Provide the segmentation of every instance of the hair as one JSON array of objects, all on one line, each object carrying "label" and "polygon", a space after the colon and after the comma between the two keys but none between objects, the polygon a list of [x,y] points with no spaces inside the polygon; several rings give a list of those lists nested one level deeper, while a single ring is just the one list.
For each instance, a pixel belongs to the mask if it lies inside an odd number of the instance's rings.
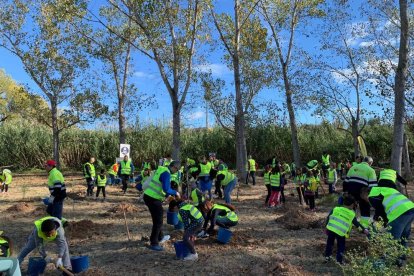
[{"label": "hair", "polygon": [[105,174],[105,169],[101,169],[100,173],[103,174]]},{"label": "hair", "polygon": [[174,208],[179,206],[180,204],[184,202],[184,200],[182,199],[175,199],[171,201],[170,200],[169,207],[170,208],[168,208],[170,212],[174,210]]},{"label": "hair", "polygon": [[168,166],[171,167],[174,167],[178,169],[176,170],[179,170],[181,166],[181,162],[177,160],[172,161]]},{"label": "hair", "polygon": [[279,166],[275,166],[272,170],[272,174],[280,173],[280,171],[281,171]]},{"label": "hair", "polygon": [[373,161],[372,157],[368,156],[366,156],[365,158],[364,156],[363,162],[372,163],[373,163]]},{"label": "hair", "polygon": [[45,233],[47,233],[51,231],[56,229],[57,228],[54,220],[53,219],[49,219],[44,221],[43,221],[41,225],[41,231]]},{"label": "hair", "polygon": [[350,206],[356,202],[356,201],[355,197],[350,194],[346,193],[345,193],[343,197],[343,205],[348,206]]},{"label": "hair", "polygon": [[307,174],[308,170],[306,167],[302,167],[301,171],[302,169],[302,174]]}]

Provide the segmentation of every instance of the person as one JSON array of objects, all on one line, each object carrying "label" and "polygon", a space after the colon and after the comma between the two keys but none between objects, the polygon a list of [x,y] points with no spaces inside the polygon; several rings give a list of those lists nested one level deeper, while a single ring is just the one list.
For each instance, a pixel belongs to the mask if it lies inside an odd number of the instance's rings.
[{"label": "person", "polygon": [[255,160],[254,159],[253,160],[251,155],[248,156],[247,170],[246,183],[244,184],[248,185],[249,181],[249,176],[251,176],[253,183],[254,186],[256,183],[255,177],[256,169],[256,164],[257,164]]},{"label": "person", "polygon": [[173,160],[170,154],[167,154],[163,161],[163,164],[161,164],[165,167],[168,167],[171,162],[173,162]]},{"label": "person", "polygon": [[149,177],[150,177],[152,172],[150,168],[146,168],[142,170],[140,174],[136,177],[135,181],[136,185],[136,188],[138,191],[142,191],[143,189],[143,185],[148,178]]},{"label": "person", "polygon": [[54,242],[57,246],[57,254],[58,256],[55,262],[56,268],[64,267],[69,270],[72,269],[67,241],[66,242],[65,233],[61,221],[55,217],[47,216],[35,221],[34,223],[35,227],[29,236],[27,241],[25,245],[20,252],[18,256],[19,263],[22,263],[25,257],[31,252],[38,247],[41,255],[47,262],[51,262],[53,260],[47,254],[44,245],[49,242]]},{"label": "person", "polygon": [[283,162],[283,164],[281,168],[282,172],[281,173],[281,177],[280,194],[280,199],[281,203],[285,203],[286,201],[285,197],[284,190],[285,185],[287,185],[289,176],[291,174],[289,165],[285,162]]},{"label": "person", "polygon": [[318,169],[313,169],[312,172],[313,172],[313,176],[316,182],[315,198],[316,200],[319,196],[319,188],[321,183],[320,172]]},{"label": "person", "polygon": [[272,169],[272,173],[270,174],[271,194],[270,198],[269,199],[269,207],[275,207],[279,205],[280,194],[281,186],[281,178],[280,167],[276,166]]},{"label": "person", "polygon": [[96,178],[95,165],[94,167],[95,158],[91,156],[89,162],[86,162],[83,166],[84,177],[85,177],[87,185],[87,196],[91,196],[93,195],[93,191]]},{"label": "person", "polygon": [[142,170],[148,169],[151,170],[155,169],[155,168],[152,163],[150,158],[146,158],[144,162],[142,164]]},{"label": "person", "polygon": [[394,170],[390,169],[385,169],[380,172],[380,176],[377,185],[379,187],[386,187],[393,188],[398,190],[397,184],[398,182],[405,186],[407,185],[407,181]]},{"label": "person", "polygon": [[303,204],[304,196],[304,184],[306,177],[306,168],[302,168],[305,170],[301,170],[299,167],[296,171],[295,177],[294,177],[293,181],[298,194],[299,199],[299,203],[302,205]]},{"label": "person", "polygon": [[196,251],[194,242],[196,234],[201,230],[204,223],[204,219],[202,213],[194,205],[185,202],[181,199],[171,201],[169,207],[170,211],[175,211],[173,210],[178,209],[178,216],[179,220],[183,223],[184,227],[183,240],[184,244],[186,245],[190,252],[184,259],[186,261],[194,261],[198,259],[198,255]]},{"label": "person", "polygon": [[[11,239],[3,234],[3,231],[0,231],[0,275],[19,276],[21,276],[21,273],[19,263],[17,259],[10,256],[13,254],[13,244]],[[3,275],[2,272],[6,272]]]},{"label": "person", "polygon": [[119,164],[118,172],[118,176],[121,178],[122,182],[122,188],[123,194],[125,194],[127,190],[129,179],[132,175],[133,177],[134,167],[132,163],[129,159],[127,155],[125,155],[123,159]]},{"label": "person", "polygon": [[337,178],[343,179],[342,178],[344,170],[344,165],[343,161],[340,161],[337,165],[337,170],[336,168],[337,174]]},{"label": "person", "polygon": [[63,204],[64,200],[66,197],[66,187],[64,182],[64,178],[62,174],[56,167],[56,162],[53,160],[48,160],[45,165],[45,168],[48,173],[48,187],[50,192],[50,196],[48,199],[48,206],[46,211],[49,215],[57,218],[62,220]]},{"label": "person", "polygon": [[317,181],[312,170],[308,170],[306,175],[306,179],[304,183],[304,187],[305,203],[309,206],[309,210],[311,211],[315,211],[316,210],[315,205],[315,193],[317,189]]},{"label": "person", "polygon": [[197,207],[199,207],[205,200],[204,192],[203,194],[200,189],[193,183],[191,194],[191,200],[193,205]]},{"label": "person", "polygon": [[[203,230],[199,234],[199,236],[205,236],[205,233],[212,234],[214,233],[214,228],[216,224],[220,227],[228,229],[229,228],[238,225],[238,216],[235,212],[235,208],[231,205],[225,204],[214,204],[210,201],[206,201],[204,204],[205,211],[207,212],[206,218],[203,226]],[[207,227],[210,222],[210,226],[207,230]]]},{"label": "person", "polygon": [[293,179],[296,175],[297,169],[296,171],[296,166],[295,162],[292,162],[290,165],[291,176]]},{"label": "person", "polygon": [[172,174],[179,170],[180,166],[180,161],[174,161],[169,164],[168,168],[163,166],[159,166],[156,171],[152,179],[147,187],[145,187],[143,199],[150,212],[152,219],[153,224],[150,239],[150,244],[149,249],[157,251],[164,251],[163,247],[158,244],[168,241],[170,237],[168,235],[164,236],[162,231],[163,219],[163,214],[164,212],[162,204],[166,196],[171,196],[180,197],[179,193],[171,188],[170,183],[171,174]]},{"label": "person", "polygon": [[352,166],[358,165],[359,164],[363,161],[363,157],[361,155],[357,155],[354,162],[352,162]]},{"label": "person", "polygon": [[231,204],[231,193],[232,191],[235,187],[237,183],[237,177],[232,173],[227,170],[225,170],[225,166],[219,164],[217,178],[218,185],[222,186],[224,191],[224,197],[225,203],[230,204]]},{"label": "person", "polygon": [[265,201],[265,207],[269,206],[269,201],[271,194],[271,186],[270,175],[272,171],[272,166],[269,164],[268,163],[265,167],[264,172],[264,184],[267,190],[267,195]]},{"label": "person", "polygon": [[384,187],[373,187],[370,191],[367,187],[361,188],[361,199],[370,204],[375,209],[374,220],[378,221],[382,218],[385,226],[389,226],[389,231],[394,238],[400,242],[403,246],[407,247],[411,232],[411,225],[414,220],[414,203],[404,195],[394,188]]},{"label": "person", "polygon": [[12,255],[13,251],[11,239],[9,237],[5,236],[3,231],[0,231],[0,257],[9,257]]},{"label": "person", "polygon": [[116,179],[115,181],[118,171],[118,164],[116,161],[111,167],[108,172],[110,180],[110,185],[115,185],[116,183]]},{"label": "person", "polygon": [[327,239],[325,253],[326,262],[330,261],[332,253],[335,240],[337,241],[337,250],[336,259],[338,263],[343,264],[343,257],[345,250],[345,242],[347,237],[348,239],[352,228],[352,224],[359,228],[363,229],[364,233],[369,236],[369,231],[361,225],[355,217],[354,209],[356,206],[356,202],[355,198],[351,195],[345,195],[343,201],[343,206],[338,206],[333,208],[329,214],[326,221],[325,228],[326,226]]},{"label": "person", "polygon": [[361,218],[360,219],[361,224],[365,227],[369,226],[370,218],[370,204],[360,198],[360,193],[362,188],[365,187],[371,188],[377,185],[377,179],[375,171],[371,166],[373,162],[373,159],[367,155],[362,162],[351,167],[347,174],[346,178],[343,185],[343,191],[348,193],[354,196],[354,198],[358,201],[359,205]]},{"label": "person", "polygon": [[9,186],[12,180],[12,175],[10,170],[8,169],[3,169],[2,174],[2,178],[1,176],[2,181],[2,185],[1,190],[2,193],[7,193],[9,188]]},{"label": "person", "polygon": [[329,186],[329,192],[330,194],[334,193],[336,189],[337,178],[337,171],[335,167],[335,163],[331,161],[329,169],[327,171],[327,182],[326,182]]},{"label": "person", "polygon": [[326,180],[327,176],[327,171],[330,165],[331,161],[330,155],[325,151],[324,151],[321,158],[321,164],[323,176]]},{"label": "person", "polygon": [[212,169],[211,164],[211,163],[207,161],[206,157],[202,157],[200,162],[198,171],[199,171],[198,179],[200,186],[200,190],[204,193],[208,193],[208,196],[211,201],[212,198],[211,190],[212,188],[212,180],[210,176],[210,173]]},{"label": "person", "polygon": [[102,169],[97,177],[97,186],[96,199],[98,199],[100,192],[101,191],[102,191],[103,199],[104,200],[106,199],[106,195],[105,188],[107,181],[106,174],[104,169]]}]

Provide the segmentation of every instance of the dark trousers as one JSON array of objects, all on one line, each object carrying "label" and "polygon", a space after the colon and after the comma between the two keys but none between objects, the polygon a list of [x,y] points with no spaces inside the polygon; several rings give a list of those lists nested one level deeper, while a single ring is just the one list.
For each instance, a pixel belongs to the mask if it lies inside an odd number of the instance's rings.
[{"label": "dark trousers", "polygon": [[1,192],[8,192],[8,186],[10,185],[4,184],[3,183],[1,190]]},{"label": "dark trousers", "polygon": [[302,186],[302,188],[298,187],[296,188],[299,198],[299,203],[301,204],[303,203],[302,198],[303,200],[305,196],[304,195],[304,191]]},{"label": "dark trousers", "polygon": [[330,257],[332,254],[334,243],[336,239],[337,241],[337,251],[336,258],[337,262],[342,263],[343,261],[343,255],[345,251],[345,237],[340,236],[332,231],[328,230],[328,235],[326,247],[325,254],[326,257]]},{"label": "dark trousers", "polygon": [[151,245],[158,245],[160,240],[162,240],[163,236],[162,230],[163,220],[163,211],[162,202],[159,200],[153,198],[145,194],[143,198],[145,203],[149,210],[151,215],[153,224],[150,239]]},{"label": "dark trousers", "polygon": [[183,241],[185,245],[186,244],[191,253],[194,254],[196,253],[195,249],[194,242],[192,239],[195,235],[196,234],[201,230],[203,225],[203,221],[199,224],[194,225],[194,227],[190,227],[184,231],[183,237]]},{"label": "dark trousers", "polygon": [[312,211],[315,207],[315,195],[313,194],[305,194],[305,201],[308,206],[309,204],[309,207]]},{"label": "dark trousers", "polygon": [[94,185],[94,181],[92,181],[92,178],[86,178],[87,188],[87,196],[92,196],[93,194]]},{"label": "dark trousers", "polygon": [[357,200],[359,208],[360,208],[360,213],[361,217],[370,217],[370,204],[360,198],[360,192],[363,186],[364,185],[355,185],[351,183],[346,189],[348,192],[350,194]]},{"label": "dark trousers", "polygon": [[130,176],[125,174],[121,174],[122,184],[122,190],[124,193],[125,194],[127,190],[129,179]]},{"label": "dark trousers", "polygon": [[253,177],[252,178],[253,184],[254,185],[256,184],[255,175],[255,171],[250,171],[249,173],[248,171],[246,178],[246,183],[245,181],[246,185],[247,185],[249,181],[249,176]]},{"label": "dark trousers", "polygon": [[102,193],[104,198],[106,197],[105,186],[98,186],[97,188],[96,197],[98,197],[100,193],[101,189],[102,191]]},{"label": "dark trousers", "polygon": [[284,185],[281,185],[280,190],[280,201],[281,203],[285,203],[286,201],[284,191]]},{"label": "dark trousers", "polygon": [[46,211],[49,215],[57,218],[62,219],[63,205],[63,201],[54,201],[53,203],[48,205]]},{"label": "dark trousers", "polygon": [[220,182],[216,181],[215,182],[215,192],[213,193],[218,194],[218,197],[221,198],[223,197],[223,192],[222,194],[221,186]]},{"label": "dark trousers", "polygon": [[267,190],[267,194],[265,202],[266,207],[268,205],[271,194],[271,185],[269,184],[266,185]]}]

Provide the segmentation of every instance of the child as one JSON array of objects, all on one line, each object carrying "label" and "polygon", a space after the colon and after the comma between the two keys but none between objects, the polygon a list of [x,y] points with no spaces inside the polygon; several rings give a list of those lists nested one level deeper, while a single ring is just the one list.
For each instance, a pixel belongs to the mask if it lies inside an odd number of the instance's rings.
[{"label": "child", "polygon": [[3,193],[7,193],[8,191],[9,186],[12,180],[12,176],[11,171],[7,169],[3,169],[1,178],[2,184],[1,190]]},{"label": "child", "polygon": [[187,246],[191,253],[185,257],[184,260],[189,261],[194,261],[198,259],[198,255],[195,249],[194,243],[195,239],[195,235],[200,231],[204,223],[204,219],[201,212],[193,205],[185,202],[181,199],[171,201],[169,207],[171,212],[175,209],[179,208],[178,215],[179,220],[183,222],[184,226],[183,242]]},{"label": "child", "polygon": [[97,177],[97,185],[96,200],[99,196],[99,194],[102,189],[103,199],[104,201],[106,197],[105,188],[107,180],[105,171],[106,170],[102,169]]},{"label": "child", "polygon": [[[306,168],[303,169],[305,170],[301,170],[299,167],[296,171],[295,176],[293,180],[296,189],[299,197],[299,202],[302,206],[303,203],[304,197],[304,187],[303,185],[305,181],[306,177]],[[305,173],[302,173],[303,172]]]},{"label": "child", "polygon": [[270,174],[271,190],[271,195],[269,199],[269,207],[275,207],[279,205],[279,201],[281,188],[281,179],[280,166],[276,166],[272,169],[272,173]]},{"label": "child", "polygon": [[336,165],[333,161],[332,163],[331,161],[330,166],[327,172],[328,177],[327,179],[327,183],[329,186],[329,194],[330,194],[334,193],[336,189],[337,177]]},{"label": "child", "polygon": [[[200,234],[201,236],[205,233],[207,229],[207,233],[211,234],[214,233],[214,229],[215,225],[222,227],[227,229],[238,224],[238,217],[235,212],[235,208],[231,205],[225,204],[212,204],[211,201],[206,201],[202,208],[206,213],[206,218],[203,226],[203,230]],[[207,228],[209,222],[211,223],[208,229]]]},{"label": "child", "polygon": [[326,262],[330,261],[333,249],[335,238],[337,241],[337,252],[336,259],[338,263],[343,264],[343,255],[345,251],[345,239],[349,237],[350,232],[352,228],[352,224],[363,229],[365,234],[369,236],[369,231],[362,226],[355,217],[354,209],[356,206],[356,202],[355,198],[351,195],[345,194],[344,199],[343,206],[339,206],[334,208],[330,213],[327,218],[326,225],[326,232],[328,236],[327,241],[325,253]]},{"label": "child", "polygon": [[272,166],[268,164],[268,165],[265,166],[264,175],[264,183],[267,189],[267,195],[265,201],[265,207],[267,207],[269,203],[269,201],[271,194],[271,188],[270,175],[272,170]]},{"label": "child", "polygon": [[315,199],[319,197],[319,193],[320,179],[320,171],[316,169],[313,169],[315,170],[311,170],[313,171],[313,175],[316,181],[316,182]]},{"label": "child", "polygon": [[307,171],[307,176],[306,180],[304,184],[305,192],[304,190],[305,200],[306,204],[309,205],[309,210],[314,211],[315,211],[315,192],[317,189],[317,181],[315,177],[314,178],[314,173],[310,170]]},{"label": "child", "polygon": [[18,276],[22,275],[20,269],[19,263],[17,259],[18,258],[12,258],[11,256],[13,252],[13,244],[11,240],[11,239],[6,236],[3,235],[3,231],[0,231],[0,268],[2,272],[0,272],[0,275],[9,275]]}]

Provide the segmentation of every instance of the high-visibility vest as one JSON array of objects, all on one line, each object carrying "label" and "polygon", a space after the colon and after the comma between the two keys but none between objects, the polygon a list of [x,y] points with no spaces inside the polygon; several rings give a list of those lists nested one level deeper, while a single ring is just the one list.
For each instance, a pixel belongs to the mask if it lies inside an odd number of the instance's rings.
[{"label": "high-visibility vest", "polygon": [[365,186],[372,187],[377,186],[377,180],[375,170],[370,167],[368,163],[364,162],[355,165],[351,167],[347,174],[347,179],[345,180],[349,183],[354,183],[361,184]]},{"label": "high-visibility vest", "polygon": [[272,187],[279,187],[281,183],[280,182],[280,173],[275,173],[277,174],[270,174],[270,183]]},{"label": "high-visibility vest", "polygon": [[[91,178],[96,176],[95,169],[94,165],[88,162],[86,162],[83,167],[84,173],[85,178]],[[86,166],[89,165],[89,174],[87,173]]]},{"label": "high-visibility vest", "polygon": [[318,187],[318,183],[316,178],[313,176],[309,178],[307,178],[308,182],[308,186],[304,188],[306,189],[304,190],[312,191],[310,192],[314,192],[316,191]]},{"label": "high-visibility vest", "polygon": [[6,169],[4,169],[3,172],[3,180],[6,185],[9,185],[11,183],[12,179],[12,175],[10,170]]},{"label": "high-visibility vest", "polygon": [[283,166],[283,171],[284,169],[283,173],[286,173],[284,174],[289,173],[290,173],[290,167],[286,162]]},{"label": "high-visibility vest", "polygon": [[250,159],[248,160],[249,166],[249,171],[254,172],[256,171],[256,161],[254,159]]},{"label": "high-visibility vest", "polygon": [[[48,182],[48,187],[50,192],[52,193],[54,190],[54,188],[61,188],[61,190],[66,190],[66,188],[64,182],[64,178],[62,174],[57,168],[54,168],[49,171]],[[61,184],[58,184],[59,183]]]},{"label": "high-visibility vest", "polygon": [[35,221],[34,223],[37,230],[38,237],[42,239],[43,239],[44,242],[48,242],[53,241],[56,239],[57,235],[57,231],[56,230],[55,234],[50,237],[47,237],[41,230],[41,226],[43,222],[50,219],[55,221],[59,223],[59,226],[61,226],[61,223],[59,219],[55,217],[50,216],[46,216],[48,217],[45,217]]},{"label": "high-visibility vest", "polygon": [[190,166],[197,164],[196,163],[194,159],[188,158],[187,159],[187,165]]},{"label": "high-visibility vest", "polygon": [[227,218],[231,221],[236,222],[238,221],[238,217],[236,213],[233,211],[232,211],[227,207],[222,205],[216,204],[214,204],[212,210],[213,211],[217,209],[226,211],[226,216],[217,216],[220,218]]},{"label": "high-visibility vest", "polygon": [[131,167],[131,162],[129,159],[126,163],[123,159],[120,163],[121,163],[121,174],[124,175],[130,175],[131,173],[132,168]]},{"label": "high-visibility vest", "polygon": [[322,155],[322,163],[325,165],[329,165],[330,163],[330,155],[328,154],[326,155]]},{"label": "high-visibility vest", "polygon": [[164,159],[163,165],[164,167],[168,167],[172,162],[174,160],[170,160],[166,159],[165,161]]},{"label": "high-visibility vest", "polygon": [[98,174],[97,179],[97,186],[100,187],[104,187],[106,184],[107,180],[106,176],[103,176],[103,179],[100,174],[99,176]]},{"label": "high-visibility vest", "polygon": [[[198,220],[203,217],[202,216],[201,212],[194,206],[191,204],[185,204],[179,209],[182,210],[190,211],[190,215],[196,220]],[[182,220],[182,218],[180,214],[178,214],[178,218],[181,222]]]},{"label": "high-visibility vest", "polygon": [[180,174],[177,172],[179,171],[175,172],[176,173],[172,174],[171,173],[170,182],[174,182],[178,184],[180,184]]},{"label": "high-visibility vest", "polygon": [[381,171],[379,175],[379,180],[377,181],[384,180],[389,180],[393,182],[394,183],[396,183],[397,177],[397,172],[395,170],[389,169],[385,169]]},{"label": "high-visibility vest", "polygon": [[272,167],[273,169],[276,165],[276,158],[273,158],[272,161]]},{"label": "high-visibility vest", "polygon": [[333,183],[335,180],[335,176],[336,170],[334,169],[329,168],[328,171],[328,181],[329,183]]},{"label": "high-visibility vest", "polygon": [[163,166],[159,166],[149,184],[147,188],[145,189],[144,194],[145,194],[155,199],[160,200],[164,200],[166,193],[163,191],[162,186],[160,179],[161,174],[165,172],[169,172],[168,168],[167,168]]},{"label": "high-visibility vest", "polygon": [[[199,197],[198,199],[197,191],[201,191],[197,188],[193,189],[191,193],[191,197],[192,201],[196,206],[200,204],[201,202],[199,202]],[[205,200],[204,194],[201,199],[202,202],[204,202]]]},{"label": "high-visibility vest", "polygon": [[9,242],[1,237],[0,238],[0,250],[1,248],[0,254],[1,252],[0,257],[10,257],[10,255],[11,255]]},{"label": "high-visibility vest", "polygon": [[118,169],[118,164],[116,163],[112,165],[108,172],[110,175],[117,175]]},{"label": "high-visibility vest", "polygon": [[143,163],[143,167],[144,171],[146,169],[151,169],[151,162],[145,162]]},{"label": "high-visibility vest", "polygon": [[369,193],[368,197],[373,197],[381,195],[383,196],[382,204],[385,210],[387,217],[389,223],[393,221],[409,210],[414,209],[414,203],[404,195],[397,190],[392,188],[384,187],[373,187]]},{"label": "high-visibility vest", "polygon": [[306,166],[311,169],[315,168],[317,166],[318,162],[317,160],[312,160],[308,162]]},{"label": "high-visibility vest", "polygon": [[270,172],[265,172],[264,175],[264,183],[265,185],[269,185],[271,184],[270,179]]},{"label": "high-visibility vest", "polygon": [[355,213],[354,211],[344,207],[335,207],[332,213],[329,217],[328,223],[326,226],[327,229],[339,235],[339,236],[348,238],[350,232],[352,228],[352,222],[355,217]]},{"label": "high-visibility vest", "polygon": [[217,174],[220,175],[224,175],[224,179],[220,182],[222,186],[226,186],[235,179],[235,175],[233,173],[226,171],[221,171]]},{"label": "high-visibility vest", "polygon": [[300,187],[298,186],[303,186],[304,183],[306,179],[306,175],[298,175],[296,176],[295,176],[293,181],[295,185],[296,188]]},{"label": "high-visibility vest", "polygon": [[207,164],[200,163],[200,168],[201,170],[199,176],[208,176],[210,175],[210,171],[212,167],[211,168],[211,163],[209,162],[205,163]]}]

